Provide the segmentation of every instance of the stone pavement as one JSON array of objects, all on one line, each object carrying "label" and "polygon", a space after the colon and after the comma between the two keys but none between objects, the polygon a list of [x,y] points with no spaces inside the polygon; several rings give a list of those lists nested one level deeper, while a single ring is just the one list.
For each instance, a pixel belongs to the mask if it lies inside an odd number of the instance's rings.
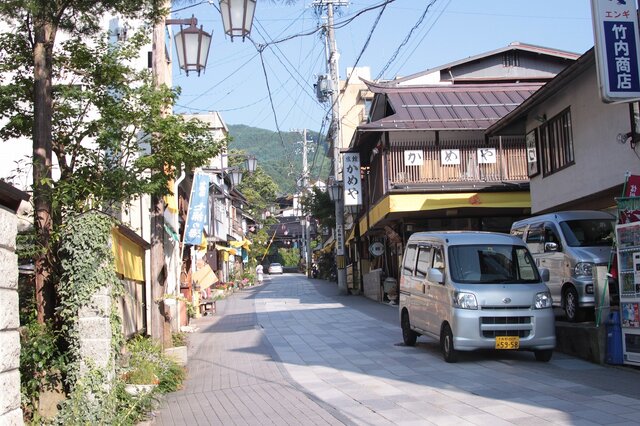
[{"label": "stone pavement", "polygon": [[338,296],[335,284],[289,274],[270,278],[263,285],[236,293],[218,304],[217,315],[196,320],[198,331],[189,336],[189,374],[183,390],[167,395],[153,422],[158,425],[318,425],[331,424],[384,425],[537,425],[541,424],[586,425],[608,424],[640,425],[640,371],[634,368],[601,366],[555,352],[551,363],[540,363],[528,352],[475,352],[462,354],[457,364],[448,364],[443,361],[436,341],[421,337],[413,348],[403,346],[397,315],[397,307],[376,303],[359,296]]}]

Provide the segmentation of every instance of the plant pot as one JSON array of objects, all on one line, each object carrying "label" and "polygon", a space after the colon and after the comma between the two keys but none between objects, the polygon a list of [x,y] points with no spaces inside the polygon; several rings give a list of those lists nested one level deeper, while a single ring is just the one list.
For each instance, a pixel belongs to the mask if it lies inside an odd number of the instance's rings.
[{"label": "plant pot", "polygon": [[149,393],[153,391],[157,385],[155,384],[125,384],[125,390],[128,394],[136,396],[140,395],[144,395]]}]

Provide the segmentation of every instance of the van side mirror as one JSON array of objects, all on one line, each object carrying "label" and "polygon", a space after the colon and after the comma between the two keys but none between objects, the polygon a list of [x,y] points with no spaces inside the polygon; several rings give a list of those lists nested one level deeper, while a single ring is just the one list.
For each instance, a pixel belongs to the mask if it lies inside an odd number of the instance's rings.
[{"label": "van side mirror", "polygon": [[546,242],[544,245],[544,251],[547,252],[555,252],[559,251],[559,246],[557,243],[553,242]]},{"label": "van side mirror", "polygon": [[539,273],[541,278],[543,282],[548,282],[550,278],[549,268],[538,268]]},{"label": "van side mirror", "polygon": [[440,270],[435,268],[431,268],[428,273],[428,277],[427,277],[430,282],[436,282],[440,284],[444,284],[444,279],[443,272]]}]

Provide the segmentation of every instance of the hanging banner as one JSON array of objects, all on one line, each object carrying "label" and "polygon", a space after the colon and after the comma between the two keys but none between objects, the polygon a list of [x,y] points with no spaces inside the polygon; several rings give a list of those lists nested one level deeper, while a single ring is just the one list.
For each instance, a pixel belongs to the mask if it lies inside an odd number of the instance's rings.
[{"label": "hanging banner", "polygon": [[192,186],[185,228],[184,243],[194,245],[200,245],[202,241],[203,235],[204,227],[208,222],[209,211],[208,210],[208,196],[210,179],[207,174],[195,174]]},{"label": "hanging banner", "polygon": [[635,0],[591,0],[593,23],[595,38],[595,49],[598,79],[602,101],[607,102],[623,102],[632,100],[640,97],[640,54],[639,49],[640,41]]},{"label": "hanging banner", "polygon": [[362,204],[362,193],[360,167],[360,153],[348,153],[344,155],[343,164],[344,196],[344,206],[356,206]]}]

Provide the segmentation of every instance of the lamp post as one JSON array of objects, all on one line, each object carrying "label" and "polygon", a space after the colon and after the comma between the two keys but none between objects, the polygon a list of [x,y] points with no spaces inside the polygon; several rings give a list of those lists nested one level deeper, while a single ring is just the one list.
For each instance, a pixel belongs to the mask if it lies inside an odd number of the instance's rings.
[{"label": "lamp post", "polygon": [[232,42],[234,37],[242,37],[243,41],[246,36],[251,32],[252,25],[256,4],[256,0],[220,0],[219,4],[225,33],[230,36]]}]

